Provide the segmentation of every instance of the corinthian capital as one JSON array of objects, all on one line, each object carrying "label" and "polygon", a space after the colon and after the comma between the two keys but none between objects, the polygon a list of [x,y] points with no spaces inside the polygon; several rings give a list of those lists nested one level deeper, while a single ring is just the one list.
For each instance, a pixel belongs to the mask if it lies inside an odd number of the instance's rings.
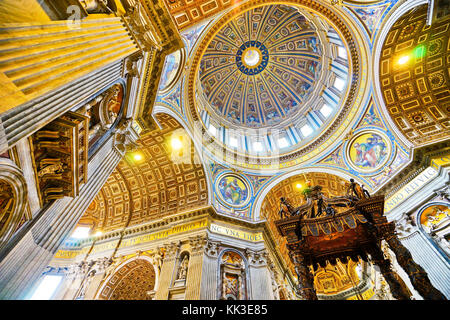
[{"label": "corinthian capital", "polygon": [[206,242],[205,249],[204,253],[210,257],[214,258],[218,257],[220,242],[208,240],[207,238]]},{"label": "corinthian capital", "polygon": [[189,238],[189,242],[192,252],[192,254],[196,254],[203,253],[203,251],[207,242],[206,235],[198,235],[200,236],[190,237]]},{"label": "corinthian capital", "polygon": [[177,253],[180,247],[181,243],[180,241],[176,241],[178,242],[173,242],[166,244],[162,245],[164,246],[157,248],[160,249],[163,253],[164,251],[164,260],[176,259],[175,258]]},{"label": "corinthian capital", "polygon": [[151,23],[146,14],[145,10],[139,1],[134,1],[134,4],[127,10],[127,14],[123,17],[128,26],[130,31],[137,40],[139,45],[143,51],[161,50],[162,49],[160,45],[158,45],[159,40],[151,25]]},{"label": "corinthian capital", "polygon": [[267,261],[268,257],[267,251],[264,249],[257,251],[246,249],[246,254],[250,265],[258,266],[262,266],[267,265]]}]

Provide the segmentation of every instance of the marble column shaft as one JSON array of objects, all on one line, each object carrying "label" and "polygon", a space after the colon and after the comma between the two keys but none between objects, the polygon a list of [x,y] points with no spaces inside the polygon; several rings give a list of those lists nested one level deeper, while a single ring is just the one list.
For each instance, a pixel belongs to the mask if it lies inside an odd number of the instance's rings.
[{"label": "marble column shaft", "polygon": [[255,300],[274,300],[271,281],[271,277],[270,273],[268,269],[267,260],[267,254],[265,250],[255,252],[247,249],[246,253],[247,252],[249,264],[248,268],[249,272],[248,276],[250,280],[250,284],[251,290],[250,299]]},{"label": "marble column shaft", "polygon": [[111,136],[92,158],[88,167],[88,182],[81,187],[79,196],[72,198],[67,197],[57,200],[42,210],[31,225],[6,254],[1,257],[0,268],[0,299],[25,299],[32,291],[37,281],[66,237],[70,234],[78,221],[118,163],[122,156],[113,146],[113,140]]},{"label": "marble column shaft", "polygon": [[208,239],[204,252],[202,266],[202,270],[200,290],[200,300],[217,300],[218,278],[218,256],[219,244],[218,242],[210,241]]},{"label": "marble column shaft", "polygon": [[251,290],[251,300],[274,300],[271,282],[270,275],[266,265],[262,265],[258,266],[254,265],[249,265],[249,271]]}]

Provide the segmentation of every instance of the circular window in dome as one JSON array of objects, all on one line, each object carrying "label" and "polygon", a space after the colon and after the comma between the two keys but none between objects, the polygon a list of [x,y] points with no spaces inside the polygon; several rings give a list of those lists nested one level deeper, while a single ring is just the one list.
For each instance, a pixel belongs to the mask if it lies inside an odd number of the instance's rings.
[{"label": "circular window in dome", "polygon": [[244,52],[243,57],[243,59],[245,63],[246,64],[250,67],[254,67],[255,66],[259,63],[261,55],[259,50],[255,48],[249,48]]},{"label": "circular window in dome", "polygon": [[248,41],[239,48],[236,54],[236,63],[237,67],[240,71],[246,75],[255,75],[263,71],[267,65],[269,60],[269,56],[267,48],[259,42],[255,41]]}]

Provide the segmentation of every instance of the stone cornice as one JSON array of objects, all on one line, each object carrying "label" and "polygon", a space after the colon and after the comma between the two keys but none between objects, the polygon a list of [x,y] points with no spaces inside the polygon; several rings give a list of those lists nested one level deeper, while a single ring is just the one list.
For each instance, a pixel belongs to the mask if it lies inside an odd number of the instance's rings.
[{"label": "stone cornice", "polygon": [[144,95],[144,102],[138,111],[136,120],[140,127],[146,131],[150,131],[157,128],[151,115],[158,90],[159,83],[163,69],[165,57],[169,54],[184,47],[184,44],[168,10],[162,0],[134,0],[132,5],[126,5],[127,14],[123,17],[123,21],[127,24],[128,28],[142,50],[148,52],[149,56],[147,67],[141,80],[145,82]]},{"label": "stone cornice", "polygon": [[[122,231],[121,229],[108,232],[98,237],[97,238],[97,242],[114,240],[119,239],[122,232],[123,232],[124,237],[135,236],[152,232],[159,231],[162,229],[167,228],[178,222],[186,222],[194,220],[195,218],[199,218],[213,214],[214,210],[212,207],[204,207],[189,211],[169,216],[154,220],[148,223],[127,227]],[[65,245],[66,248],[79,247],[83,247],[93,242],[96,237],[90,237],[85,239],[73,241],[67,241]]]}]

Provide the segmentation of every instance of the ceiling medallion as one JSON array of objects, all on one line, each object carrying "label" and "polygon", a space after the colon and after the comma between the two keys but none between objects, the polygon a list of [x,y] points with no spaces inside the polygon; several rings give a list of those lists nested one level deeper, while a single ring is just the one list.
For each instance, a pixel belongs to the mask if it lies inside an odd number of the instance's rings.
[{"label": "ceiling medallion", "polygon": [[247,75],[255,75],[259,73],[265,69],[268,63],[269,59],[269,53],[267,49],[261,42],[257,41],[247,41],[239,47],[236,53],[236,64],[239,70],[243,73]]},{"label": "ceiling medallion", "polygon": [[392,150],[391,144],[389,139],[383,132],[376,130],[364,130],[355,136],[347,145],[347,157],[351,166],[360,173],[372,173],[385,166],[389,159],[391,158]]},{"label": "ceiling medallion", "polygon": [[252,197],[252,190],[249,183],[244,179],[240,175],[226,172],[222,174],[216,179],[215,183],[215,189],[220,201],[227,206],[236,207],[243,207],[247,205],[250,201]]}]

